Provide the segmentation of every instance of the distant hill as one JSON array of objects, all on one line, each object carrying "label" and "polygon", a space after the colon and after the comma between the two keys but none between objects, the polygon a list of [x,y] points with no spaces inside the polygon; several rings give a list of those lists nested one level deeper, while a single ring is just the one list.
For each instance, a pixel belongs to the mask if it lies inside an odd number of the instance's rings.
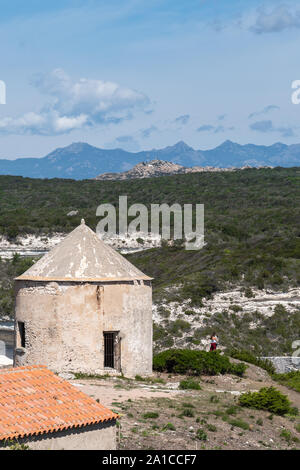
[{"label": "distant hill", "polygon": [[143,162],[139,163],[129,170],[124,172],[114,173],[104,173],[98,176],[94,179],[103,181],[108,180],[143,179],[141,178],[157,177],[169,175],[182,174],[193,173],[205,171],[215,172],[216,171],[233,171],[228,168],[204,167],[197,166],[191,167],[185,167],[181,165],[174,163],[166,161],[160,160],[152,160],[148,162]]},{"label": "distant hill", "polygon": [[213,149],[207,150],[196,150],[181,141],[173,146],[134,153],[119,149],[101,149],[85,143],[75,143],[63,148],[59,148],[42,158],[19,158],[15,160],[0,159],[0,175],[16,175],[37,178],[58,178],[85,179],[94,178],[101,173],[123,172],[133,168],[136,164],[153,160],[162,160],[178,164],[185,167],[204,166],[223,168],[250,166],[254,167],[263,166],[280,166],[285,167],[300,166],[300,144],[288,145],[277,143],[270,146],[260,146],[252,144],[242,145],[228,141]]}]

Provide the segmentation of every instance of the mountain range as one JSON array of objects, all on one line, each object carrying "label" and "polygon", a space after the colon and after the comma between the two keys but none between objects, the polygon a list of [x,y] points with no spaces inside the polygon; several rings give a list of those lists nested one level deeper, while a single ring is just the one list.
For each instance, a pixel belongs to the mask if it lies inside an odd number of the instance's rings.
[{"label": "mountain range", "polygon": [[300,144],[287,145],[279,142],[269,146],[249,144],[241,145],[228,140],[215,148],[208,150],[196,150],[181,141],[172,146],[168,146],[164,148],[132,153],[119,148],[115,149],[101,149],[82,142],[74,143],[62,148],[58,148],[42,158],[19,158],[15,160],[0,159],[0,175],[16,175],[35,178],[61,178],[84,179],[95,178],[98,174],[117,172],[123,172],[133,168],[136,164],[153,160],[162,160],[178,164],[185,167],[204,166],[223,168],[250,166],[254,167],[263,166],[278,166],[287,167],[300,166]]}]

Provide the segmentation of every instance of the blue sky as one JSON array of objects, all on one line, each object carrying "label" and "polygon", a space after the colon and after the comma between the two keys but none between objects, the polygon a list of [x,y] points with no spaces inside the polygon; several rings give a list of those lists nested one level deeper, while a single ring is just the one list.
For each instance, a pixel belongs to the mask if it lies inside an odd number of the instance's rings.
[{"label": "blue sky", "polygon": [[299,53],[300,27],[300,1],[192,0],[106,0],[59,0],[44,1],[2,0],[0,4],[0,47],[1,57],[0,80],[5,81],[7,89],[6,104],[0,104],[0,158],[43,156],[55,148],[81,140],[103,148],[121,147],[131,151],[163,147],[182,140],[195,148],[211,148],[228,139],[241,143],[271,144],[277,141],[288,143],[300,143],[299,106],[291,103],[291,82],[300,78]]}]

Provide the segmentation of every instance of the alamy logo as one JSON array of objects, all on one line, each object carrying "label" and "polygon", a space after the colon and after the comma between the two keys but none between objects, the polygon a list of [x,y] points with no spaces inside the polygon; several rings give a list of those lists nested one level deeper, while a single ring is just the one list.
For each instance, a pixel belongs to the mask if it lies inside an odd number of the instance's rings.
[{"label": "alamy logo", "polygon": [[300,340],[295,340],[297,341],[293,341],[292,345],[292,349],[296,349],[295,350],[292,355],[292,362],[295,366],[296,365],[300,364]]},{"label": "alamy logo", "polygon": [[[137,203],[132,205],[128,208],[127,201],[127,196],[119,196],[118,221],[118,231],[119,235],[128,237],[138,233],[142,236],[152,236],[161,238],[163,240],[184,240],[186,250],[198,250],[204,246],[204,204],[185,204],[182,206],[176,202],[170,206],[166,203],[162,204],[150,204],[150,214],[146,205]],[[96,215],[102,217],[97,225],[96,232],[102,235],[104,234],[114,236],[117,234],[117,211],[113,204],[108,203],[99,205],[96,211]],[[128,224],[129,217],[134,219]],[[194,213],[194,229],[193,226],[193,211]]]},{"label": "alamy logo", "polygon": [[300,104],[300,80],[294,80],[292,83],[291,88],[295,90],[292,94],[291,96],[291,100],[293,104]]},{"label": "alamy logo", "polygon": [[6,104],[6,85],[4,81],[0,80],[0,104]]}]

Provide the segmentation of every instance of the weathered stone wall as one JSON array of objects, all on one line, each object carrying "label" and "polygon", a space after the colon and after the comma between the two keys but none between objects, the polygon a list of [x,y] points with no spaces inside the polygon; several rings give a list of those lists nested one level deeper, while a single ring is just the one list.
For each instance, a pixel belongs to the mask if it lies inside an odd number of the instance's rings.
[{"label": "weathered stone wall", "polygon": [[30,449],[35,450],[116,450],[116,428],[115,421],[107,423],[100,423],[97,425],[93,425],[80,428],[75,428],[37,436],[32,436],[18,440],[19,443],[28,445]]},{"label": "weathered stone wall", "polygon": [[118,295],[116,295],[116,286],[107,284],[104,288],[103,325],[103,331],[116,330],[120,330],[121,346],[121,368],[124,375],[129,377],[137,375],[148,375],[152,373],[152,294],[151,287],[144,284],[143,281],[135,281],[135,284],[124,284],[117,289]]},{"label": "weathered stone wall", "polygon": [[35,364],[42,364],[47,366],[55,372],[81,372],[89,374],[104,374],[104,350],[103,331],[119,331],[121,339],[121,368],[124,375],[133,376],[137,374],[146,375],[152,372],[152,303],[151,286],[141,281],[116,283],[36,282],[30,281],[16,281],[16,322],[20,321],[25,323],[26,333],[26,348],[22,351],[17,326],[15,339],[16,347],[14,362],[15,366]]}]

